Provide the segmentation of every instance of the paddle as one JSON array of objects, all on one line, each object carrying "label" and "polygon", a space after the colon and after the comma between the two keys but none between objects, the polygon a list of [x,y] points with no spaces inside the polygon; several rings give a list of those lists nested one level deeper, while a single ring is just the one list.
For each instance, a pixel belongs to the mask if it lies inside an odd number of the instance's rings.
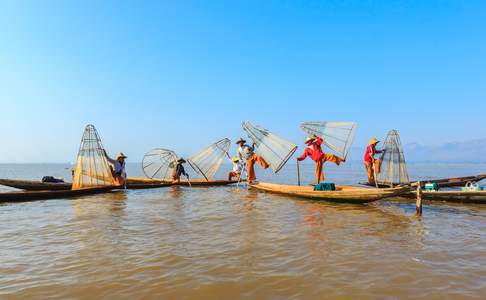
[{"label": "paddle", "polygon": [[300,167],[299,160],[296,160],[297,166],[297,170],[298,186],[302,185],[301,184],[300,175]]},{"label": "paddle", "polygon": [[193,187],[192,186],[190,182],[189,177],[187,174],[186,176],[189,187]]}]

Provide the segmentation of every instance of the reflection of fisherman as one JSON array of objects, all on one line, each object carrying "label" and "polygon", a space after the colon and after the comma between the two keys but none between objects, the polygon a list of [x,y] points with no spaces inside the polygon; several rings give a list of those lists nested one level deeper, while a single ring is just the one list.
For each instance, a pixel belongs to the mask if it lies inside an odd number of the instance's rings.
[{"label": "reflection of fisherman", "polygon": [[184,175],[189,181],[189,176],[185,170],[185,169],[183,165],[187,161],[182,158],[177,159],[177,163],[172,177],[173,181],[178,182],[176,183],[180,182],[181,175]]},{"label": "reflection of fisherman", "polygon": [[240,163],[239,157],[236,157],[236,156],[232,158],[233,169],[228,174],[228,181],[232,181],[234,176],[235,178],[236,176],[236,180],[240,181],[241,174],[242,170],[242,166]]},{"label": "reflection of fisherman", "polygon": [[369,141],[369,142],[365,152],[364,159],[364,164],[367,171],[368,183],[373,184],[375,184],[375,172],[376,174],[380,173],[381,165],[381,161],[377,159],[375,159],[373,155],[381,153],[384,151],[376,150],[376,146],[380,141],[375,138],[374,138]]},{"label": "reflection of fisherman", "polygon": [[238,151],[238,155],[240,162],[247,165],[248,178],[249,184],[256,180],[256,176],[254,168],[255,163],[258,162],[262,168],[267,169],[269,165],[262,157],[254,153],[254,146],[249,146],[243,138],[239,138],[236,143],[239,145]]},{"label": "reflection of fisherman", "polygon": [[107,154],[105,150],[104,152],[105,156],[108,162],[112,165],[111,168],[112,174],[115,180],[115,184],[121,186],[125,186],[127,176],[125,166],[126,168],[126,164],[125,160],[127,157],[121,152],[117,155],[115,159],[110,158]]},{"label": "reflection of fisherman", "polygon": [[324,180],[323,167],[324,162],[332,162],[336,164],[336,165],[340,165],[341,162],[345,162],[345,159],[336,156],[332,154],[328,154],[323,152],[321,146],[323,142],[323,139],[315,135],[307,138],[305,142],[307,146],[302,155],[296,159],[299,161],[302,161],[308,156],[315,161],[315,173],[316,179],[318,183]]}]

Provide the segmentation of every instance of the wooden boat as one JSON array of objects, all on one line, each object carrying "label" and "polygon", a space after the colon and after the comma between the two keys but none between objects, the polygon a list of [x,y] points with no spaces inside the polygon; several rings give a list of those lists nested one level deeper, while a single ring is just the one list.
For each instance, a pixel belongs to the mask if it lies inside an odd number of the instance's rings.
[{"label": "wooden boat", "polygon": [[53,191],[54,190],[71,190],[72,183],[51,183],[29,180],[5,179],[0,179],[0,185],[2,185],[20,189],[32,191],[49,190]]},{"label": "wooden boat", "polygon": [[171,181],[164,181],[156,179],[152,179],[141,177],[127,177],[127,183],[128,189],[135,185],[142,184],[149,184],[160,183],[172,185],[187,186],[201,187],[208,186],[219,186],[233,184],[237,183],[237,181],[217,180],[209,180],[209,181],[202,179],[194,179],[189,181],[185,180],[181,180],[178,184]]},{"label": "wooden boat", "polygon": [[349,186],[336,186],[336,191],[314,191],[313,186],[307,186],[285,185],[260,182],[259,183],[251,184],[251,187],[259,190],[291,196],[301,197],[316,200],[347,203],[362,204],[375,201],[389,197],[393,197],[410,191],[410,187],[406,186],[391,188],[378,189]]},{"label": "wooden boat", "polygon": [[[469,176],[449,178],[439,179],[421,180],[421,184],[422,188],[426,183],[438,183],[439,188],[450,187],[458,187],[465,186],[469,182],[474,182],[472,183],[478,182],[486,178],[486,174],[480,174],[475,176]],[[378,187],[383,188],[390,186],[387,184],[382,184],[378,183]],[[359,182],[359,184],[370,186],[376,186],[365,182]],[[417,182],[410,183],[412,186],[417,185]]]},{"label": "wooden boat", "polygon": [[105,193],[111,192],[115,187],[95,187],[93,188],[89,188],[74,190],[55,190],[33,191],[28,191],[10,192],[0,193],[0,203],[13,202],[21,202],[52,199],[68,198],[80,196],[96,194]]},{"label": "wooden boat", "polygon": [[[0,179],[0,185],[2,185],[29,191],[44,191],[65,190],[63,191],[71,190],[72,183],[46,183],[38,181],[28,180],[6,179]],[[187,186],[189,185],[187,181],[182,181],[179,183],[175,183],[153,179],[138,177],[129,177],[127,180],[127,189],[145,189],[165,187],[175,185]],[[200,180],[190,180],[191,186],[199,187],[208,186],[216,186],[227,185],[237,183],[237,181],[217,180],[210,181]]]},{"label": "wooden boat", "polygon": [[174,185],[183,186],[189,186],[189,181],[190,182],[190,186],[195,187],[200,187],[217,186],[221,186],[233,184],[237,183],[237,181],[217,180],[212,180],[208,181],[204,180],[192,180],[188,181],[181,181],[178,183],[174,183]]},{"label": "wooden boat", "polygon": [[[0,185],[2,185],[24,190],[31,191],[52,191],[59,190],[66,191],[71,190],[72,184],[70,183],[46,183],[37,181],[29,180],[3,179],[0,179]],[[156,181],[135,181],[128,184],[127,187],[129,189],[144,189],[157,188],[169,186],[173,184],[168,182]]]},{"label": "wooden boat", "polygon": [[[422,199],[440,201],[454,202],[463,203],[471,203],[486,204],[486,191],[469,191],[447,190],[442,191],[422,191]],[[403,196],[410,198],[416,198],[416,192],[410,192]]]}]

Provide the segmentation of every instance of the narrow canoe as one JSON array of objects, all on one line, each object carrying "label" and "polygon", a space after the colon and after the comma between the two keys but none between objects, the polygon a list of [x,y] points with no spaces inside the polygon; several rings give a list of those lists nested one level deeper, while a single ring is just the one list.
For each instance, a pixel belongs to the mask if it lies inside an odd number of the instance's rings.
[{"label": "narrow canoe", "polygon": [[307,186],[285,185],[260,182],[249,185],[253,188],[264,191],[286,195],[333,202],[362,204],[375,201],[389,197],[394,197],[406,192],[410,191],[410,187],[402,187],[378,189],[348,186],[336,186],[336,191],[314,191],[312,186]]},{"label": "narrow canoe", "polygon": [[210,186],[217,186],[228,185],[237,183],[237,181],[219,180],[213,180],[207,181],[203,179],[195,179],[188,181],[186,180],[182,180],[178,183],[174,183],[171,181],[164,181],[157,179],[153,179],[141,177],[128,177],[127,182],[128,188],[133,185],[138,184],[164,183],[172,185],[189,186],[189,182],[191,186],[199,187]]},{"label": "narrow canoe", "polygon": [[[72,184],[70,183],[44,183],[39,181],[10,179],[0,179],[0,185],[2,185],[29,191],[38,191],[71,190]],[[187,186],[189,185],[187,181],[182,181],[176,184],[171,182],[138,177],[129,177],[127,180],[127,189],[145,189],[165,187],[175,185]],[[191,180],[191,186],[199,187],[210,186],[216,186],[227,185],[237,183],[237,181],[217,180],[210,181],[200,180]]]},{"label": "narrow canoe", "polygon": [[115,187],[95,187],[93,188],[89,188],[74,190],[60,190],[28,191],[10,192],[0,193],[0,203],[13,202],[21,202],[52,199],[64,198],[68,198],[87,195],[98,194],[111,192]]},{"label": "narrow canoe", "polygon": [[50,190],[50,191],[57,190],[71,190],[72,184],[70,183],[46,183],[38,181],[28,180],[6,179],[0,179],[0,185],[2,185],[25,190],[31,191]]},{"label": "narrow canoe", "polygon": [[[459,177],[439,179],[427,179],[421,180],[421,186],[423,187],[427,183],[438,183],[439,188],[450,187],[458,187],[465,186],[469,182],[474,182],[472,183],[478,182],[486,178],[486,174],[479,174],[481,175],[469,176]],[[389,185],[378,182],[378,187],[389,187]],[[367,182],[359,182],[359,184],[375,187]],[[417,185],[417,181],[410,184],[412,185]],[[394,184],[394,186],[396,185],[398,184]]]},{"label": "narrow canoe", "polygon": [[[453,191],[422,191],[422,199],[442,201],[462,203],[471,203],[486,204],[486,191],[468,191],[468,192],[452,190]],[[411,192],[405,195],[410,198],[416,198],[416,192]]]}]

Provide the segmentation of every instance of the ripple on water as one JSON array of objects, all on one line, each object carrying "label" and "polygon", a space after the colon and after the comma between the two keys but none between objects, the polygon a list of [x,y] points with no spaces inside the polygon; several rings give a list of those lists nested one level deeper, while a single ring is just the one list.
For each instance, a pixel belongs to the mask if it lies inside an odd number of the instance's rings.
[{"label": "ripple on water", "polygon": [[93,299],[213,299],[217,298],[292,299],[359,296],[363,298],[391,297],[410,298],[436,298],[450,296],[478,298],[486,294],[485,275],[486,253],[486,209],[476,206],[435,204],[426,207],[422,218],[413,217],[413,205],[384,202],[364,206],[322,203],[290,198],[233,187],[196,188],[172,187],[163,189],[117,193],[66,200],[57,200],[0,206],[0,296],[16,299]]}]

